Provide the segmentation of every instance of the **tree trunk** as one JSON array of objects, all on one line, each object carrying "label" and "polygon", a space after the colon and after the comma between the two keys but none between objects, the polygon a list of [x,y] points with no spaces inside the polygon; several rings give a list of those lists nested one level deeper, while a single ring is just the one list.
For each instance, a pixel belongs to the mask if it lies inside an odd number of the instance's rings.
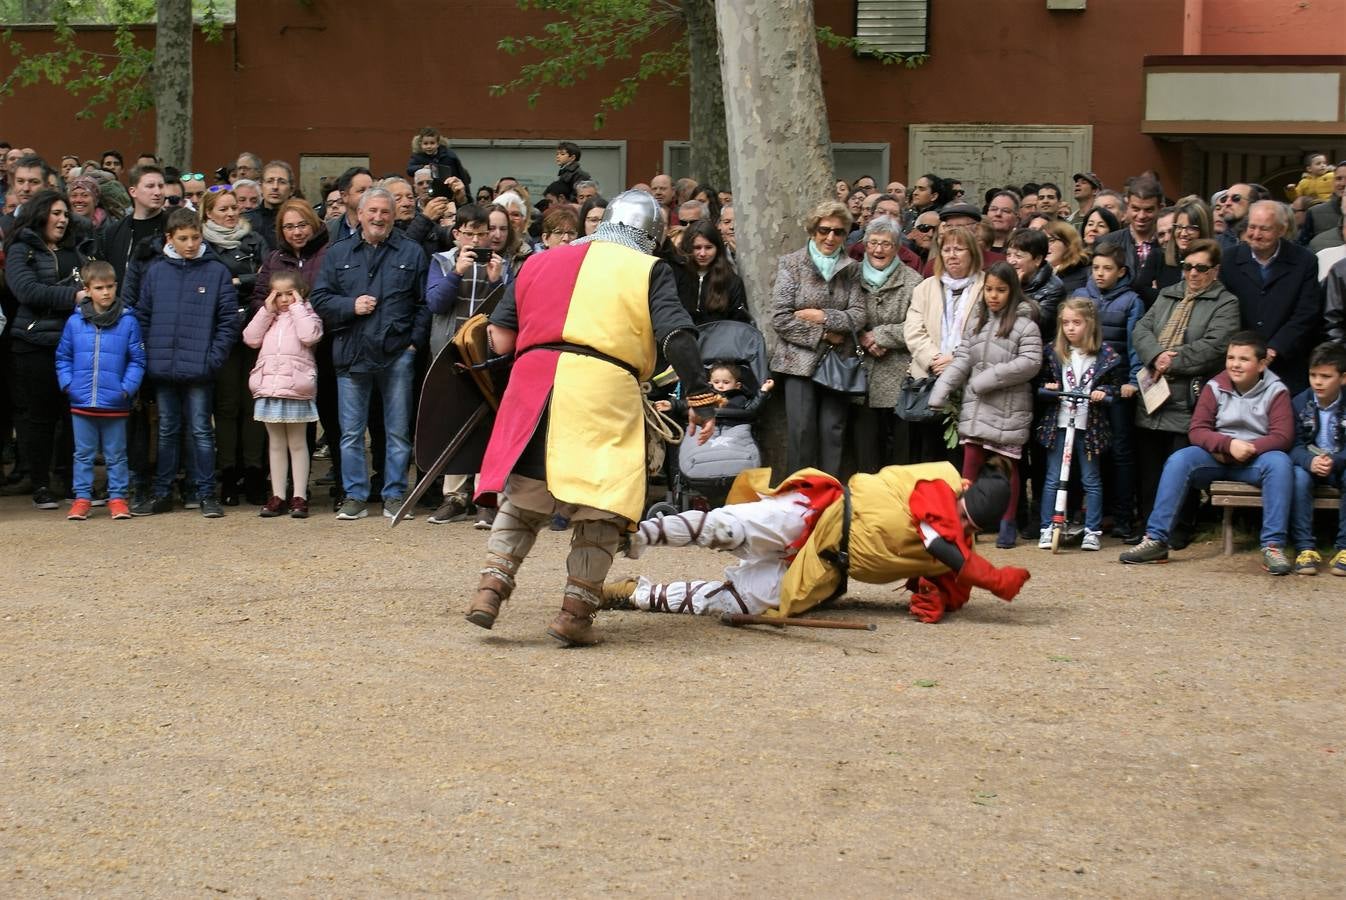
[{"label": "tree trunk", "polygon": [[[771,318],[773,284],[779,257],[805,245],[804,225],[813,206],[833,195],[833,167],[811,0],[716,0],[716,8],[734,205],[738,270],[744,281],[751,310],[770,348],[776,340]],[[781,402],[770,403],[764,421],[763,451],[777,475],[784,475],[786,428]]]},{"label": "tree trunk", "polygon": [[152,86],[156,109],[156,152],[163,164],[185,169],[190,165],[192,146],[192,63],[193,21],[191,0],[156,0],[157,20]]},{"label": "tree trunk", "polygon": [[710,185],[718,190],[729,189],[730,171],[725,114],[725,103],[721,76],[714,0],[681,0],[686,19],[689,50],[689,95],[690,105],[689,128],[691,176],[701,183]]},{"label": "tree trunk", "polygon": [[769,322],[773,281],[779,256],[802,247],[808,238],[802,231],[809,213],[816,204],[832,196],[833,174],[830,143],[811,0],[716,0],[730,167],[734,198],[737,257],[754,315],[770,341],[774,335]]}]

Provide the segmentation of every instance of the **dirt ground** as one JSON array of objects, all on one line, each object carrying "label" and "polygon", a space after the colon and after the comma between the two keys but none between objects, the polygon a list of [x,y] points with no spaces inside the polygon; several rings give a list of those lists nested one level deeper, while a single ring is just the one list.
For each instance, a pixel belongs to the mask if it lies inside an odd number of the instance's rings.
[{"label": "dirt ground", "polygon": [[[1012,605],[979,592],[963,611],[935,627],[913,621],[891,589],[863,586],[827,616],[878,623],[877,632],[728,629],[708,619],[628,612],[602,614],[603,647],[564,651],[542,633],[558,604],[564,536],[545,533],[495,631],[485,633],[461,619],[485,538],[467,525],[429,526],[422,516],[391,531],[386,520],[260,520],[245,506],[214,522],[187,511],[131,522],[71,522],[11,497],[0,501],[5,567],[0,615],[0,895],[250,897],[459,895],[814,896],[1341,896],[1346,885],[1346,709],[1342,701],[1346,578],[1267,578],[1251,553],[1223,559],[1216,544],[1195,545],[1166,566],[1122,570],[1112,541],[1098,554],[986,550],[993,561],[1028,564],[1035,577]],[[712,575],[726,562],[707,551],[654,551],[639,564],[652,576]]]}]

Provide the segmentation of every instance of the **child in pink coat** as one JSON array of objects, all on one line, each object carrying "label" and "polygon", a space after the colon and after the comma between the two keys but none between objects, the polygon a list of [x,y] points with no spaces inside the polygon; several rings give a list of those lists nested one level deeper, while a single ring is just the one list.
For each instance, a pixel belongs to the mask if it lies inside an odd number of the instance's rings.
[{"label": "child in pink coat", "polygon": [[279,517],[286,508],[287,469],[292,469],[294,490],[287,505],[292,518],[306,518],[309,468],[307,425],[319,419],[316,405],[317,377],[313,348],[324,334],[321,321],[308,302],[309,286],[298,272],[275,272],[264,307],[257,313],[242,334],[246,345],[260,349],[258,360],[249,377],[249,387],[255,399],[254,419],[265,424],[268,434],[271,495],[258,514],[263,517]]}]

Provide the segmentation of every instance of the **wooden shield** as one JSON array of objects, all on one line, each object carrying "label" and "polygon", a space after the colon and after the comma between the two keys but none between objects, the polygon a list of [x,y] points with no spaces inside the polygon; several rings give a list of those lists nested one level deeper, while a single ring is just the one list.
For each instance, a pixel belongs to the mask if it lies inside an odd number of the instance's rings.
[{"label": "wooden shield", "polygon": [[[417,414],[414,448],[415,464],[423,470],[428,470],[471,417],[487,400],[470,372],[461,366],[458,349],[450,341],[432,362],[423,382]],[[492,412],[481,421],[459,451],[452,456],[441,472],[446,475],[472,475],[479,471],[481,463],[494,421],[493,407]]]}]

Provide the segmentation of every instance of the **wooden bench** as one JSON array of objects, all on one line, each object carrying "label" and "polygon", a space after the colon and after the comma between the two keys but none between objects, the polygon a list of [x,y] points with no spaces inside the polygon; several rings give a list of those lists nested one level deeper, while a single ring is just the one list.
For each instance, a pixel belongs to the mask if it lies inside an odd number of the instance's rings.
[{"label": "wooden bench", "polygon": [[[1232,521],[1233,511],[1235,507],[1254,508],[1262,508],[1261,488],[1240,482],[1232,481],[1214,481],[1208,486],[1212,505],[1223,508],[1223,551],[1226,556],[1233,555],[1233,526]],[[1313,505],[1315,509],[1339,509],[1340,492],[1333,488],[1320,486],[1315,488]]]}]

